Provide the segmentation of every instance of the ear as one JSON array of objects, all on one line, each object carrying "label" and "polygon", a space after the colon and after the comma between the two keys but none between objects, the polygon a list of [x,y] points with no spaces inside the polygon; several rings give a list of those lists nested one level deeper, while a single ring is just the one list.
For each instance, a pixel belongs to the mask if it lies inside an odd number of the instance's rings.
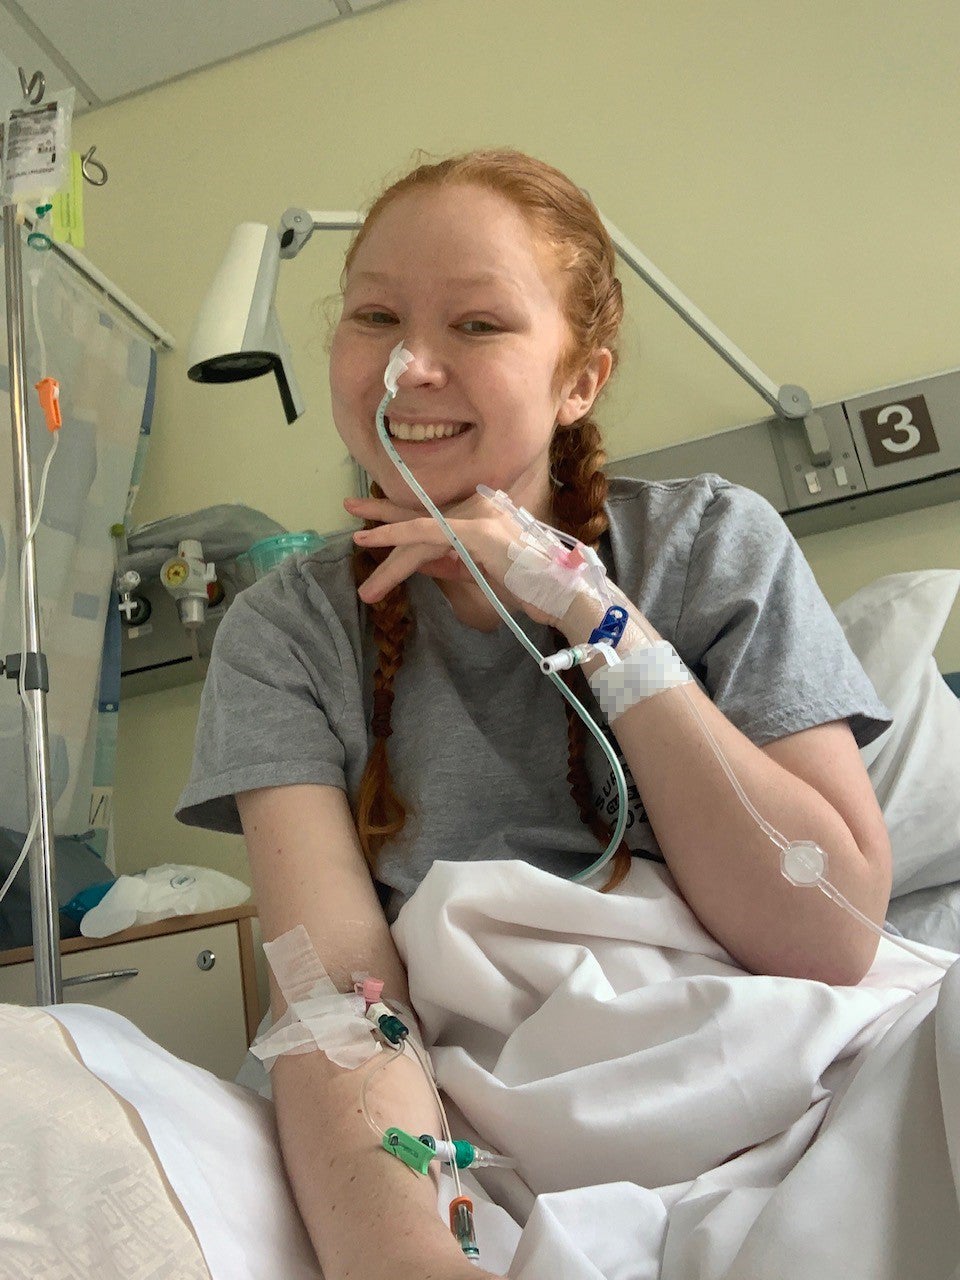
[{"label": "ear", "polygon": [[583,418],[590,410],[595,400],[611,373],[613,363],[610,351],[604,347],[596,350],[578,375],[563,387],[560,401],[556,413],[556,422],[562,426],[568,426]]}]

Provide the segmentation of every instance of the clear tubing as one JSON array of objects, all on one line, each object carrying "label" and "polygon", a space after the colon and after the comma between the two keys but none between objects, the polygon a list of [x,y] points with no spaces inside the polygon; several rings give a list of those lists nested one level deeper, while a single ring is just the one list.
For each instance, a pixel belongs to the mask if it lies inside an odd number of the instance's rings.
[{"label": "clear tubing", "polygon": [[[365,1075],[361,1088],[360,1100],[361,1110],[366,1123],[381,1140],[385,1137],[384,1132],[376,1123],[370,1114],[366,1101],[369,1085],[374,1076],[404,1055],[405,1048],[409,1044],[431,1090],[438,1109],[442,1135],[446,1141],[452,1143],[452,1139],[445,1111],[425,1054],[409,1039],[405,1038],[398,1047],[394,1047],[394,1052],[381,1060]],[[454,1164],[453,1174],[458,1196],[462,1194],[459,1172]]]},{"label": "clear tubing", "polygon": [[377,1125],[370,1115],[366,1100],[368,1088],[371,1080],[379,1071],[389,1066],[403,1055],[403,1044],[398,1047],[391,1046],[393,1052],[385,1055],[373,1068],[366,1073],[361,1088],[360,1102],[363,1115],[368,1125],[378,1137],[382,1140],[385,1135],[384,1131]]},{"label": "clear tubing", "polygon": [[[445,1141],[452,1144],[452,1139],[446,1114],[425,1053],[415,1044],[410,1045],[420,1064],[432,1092],[439,1111],[442,1135]],[[452,1174],[455,1184],[457,1198],[463,1195],[458,1168],[455,1162],[451,1165]]]},{"label": "clear tubing", "polygon": [[[27,604],[24,591],[25,577],[25,563],[28,548],[38,529],[44,506],[47,483],[51,465],[59,444],[59,433],[55,434],[42,471],[36,511],[32,525],[25,539],[20,558],[20,586],[24,596],[21,602],[21,655],[25,655],[27,646]],[[40,820],[40,810],[39,805],[35,811],[21,850],[10,872],[0,888],[0,903],[6,896],[26,858]],[[40,375],[45,377],[46,363],[46,350],[39,318],[37,289],[40,275],[39,267],[30,270],[32,312],[40,349]],[[18,682],[19,695],[28,711],[28,724],[32,714],[23,689],[22,678]]]},{"label": "clear tubing", "polygon": [[47,376],[46,360],[47,361],[45,344],[42,329],[40,324],[38,306],[38,287],[41,271],[40,267],[32,267],[29,272],[29,276],[31,283],[31,308],[40,349],[40,378]]},{"label": "clear tubing", "polygon": [[[31,527],[24,541],[19,564],[21,590],[24,594],[21,600],[21,663],[25,662],[27,643],[27,605],[25,597],[25,562],[28,548],[35,535],[41,519],[50,467],[59,443],[59,434],[55,434],[42,472],[36,513]],[[22,847],[9,874],[0,889],[0,903],[11,888],[32,844],[40,818],[40,808],[38,804]],[[28,711],[27,724],[32,721],[32,712],[24,690],[22,675],[18,680],[18,693]]]},{"label": "clear tubing", "polygon": [[[378,435],[388,455],[408,484],[443,530],[445,535],[485,595],[523,646],[541,667],[546,659],[512,617],[492,590],[459,538],[402,460],[390,439],[384,423],[386,409],[395,393],[389,387],[377,410],[376,421]],[[618,791],[618,807],[617,822],[608,846],[599,859],[570,878],[576,882],[585,881],[601,870],[610,860],[620,845],[626,826],[628,809],[625,778],[620,763],[606,738],[582,704],[557,675],[551,672],[545,672],[579,716],[596,739],[612,768]]]},{"label": "clear tubing", "polygon": [[945,961],[928,954],[918,945],[905,938],[895,936],[882,929],[860,911],[834,886],[821,875],[817,880],[815,886],[831,900],[839,905],[851,915],[881,937],[920,959],[947,972],[955,961]]},{"label": "clear tubing", "polygon": [[[913,955],[945,971],[952,965],[925,953],[918,947],[884,930],[852,904],[841,891],[820,872],[815,879],[805,882],[797,882],[787,872],[781,858],[781,875],[797,888],[817,887],[831,900],[877,935]],[[744,791],[715,738],[690,695],[685,685],[679,687],[690,710],[696,718],[706,739],[743,806],[755,822],[782,854],[798,842],[790,842],[760,815]],[[827,865],[827,856],[824,850],[819,850],[824,870]],[[639,627],[649,641],[655,642],[640,621]]]},{"label": "clear tubing", "polygon": [[494,1167],[515,1169],[517,1166],[517,1162],[514,1158],[483,1151],[485,1152],[478,1152],[478,1156],[471,1165],[470,1168]]},{"label": "clear tubing", "polygon": [[[384,422],[385,409],[396,393],[396,377],[390,376],[398,357],[406,365],[401,354],[404,350],[401,342],[392,352],[385,379],[387,391],[377,410],[376,424],[379,437],[391,460],[437,522],[484,593],[524,647],[536,660],[548,678],[554,682],[596,738],[613,769],[618,791],[618,820],[612,839],[601,857],[584,871],[570,878],[578,882],[588,879],[606,864],[619,846],[626,824],[627,803],[625,779],[620,764],[606,739],[583,706],[554,672],[547,668],[545,659],[510,615],[492,590],[462,543],[404,463],[390,440]],[[680,684],[679,689],[739,800],[761,830],[781,852],[781,874],[796,887],[817,887],[831,900],[881,938],[945,971],[952,965],[927,954],[905,940],[888,933],[856,908],[821,872],[809,880],[797,881],[786,872],[783,856],[796,842],[790,842],[758,812],[747,796],[685,686]],[[577,545],[576,539],[548,525],[542,526],[571,545]],[[642,622],[634,619],[648,641],[656,643]],[[818,850],[824,870],[827,864],[826,852]],[[487,497],[492,492],[484,485],[481,490]]]}]

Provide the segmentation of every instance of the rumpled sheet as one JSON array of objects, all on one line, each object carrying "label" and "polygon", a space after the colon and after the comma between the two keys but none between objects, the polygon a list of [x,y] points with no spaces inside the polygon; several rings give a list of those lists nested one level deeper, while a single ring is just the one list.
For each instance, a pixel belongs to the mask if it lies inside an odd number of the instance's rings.
[{"label": "rumpled sheet", "polygon": [[960,1265],[960,966],[937,989],[942,972],[883,941],[871,972],[855,989],[745,974],[700,926],[664,869],[638,860],[616,894],[604,895],[518,863],[436,863],[398,918],[393,933],[408,968],[411,994],[443,1088],[485,1144],[518,1158],[517,1172],[481,1171],[475,1176],[523,1228],[509,1274],[517,1280],[654,1280],[811,1280],[946,1280]]},{"label": "rumpled sheet", "polygon": [[[703,931],[663,869],[637,860],[619,892],[605,896],[516,862],[435,864],[394,925],[393,934],[408,966],[411,994],[450,1106],[453,1132],[517,1157],[518,1169],[465,1172],[463,1189],[474,1196],[482,1266],[524,1280],[960,1280],[960,965],[946,974],[883,941],[871,972],[856,989],[747,975]],[[67,1004],[51,1011],[70,1032],[87,1067],[137,1109],[170,1184],[193,1225],[212,1280],[318,1280],[318,1269],[283,1172],[269,1103],[171,1056],[114,1013]],[[444,1214],[454,1187],[445,1176],[438,1206]],[[127,1275],[103,1269],[98,1280]]]}]

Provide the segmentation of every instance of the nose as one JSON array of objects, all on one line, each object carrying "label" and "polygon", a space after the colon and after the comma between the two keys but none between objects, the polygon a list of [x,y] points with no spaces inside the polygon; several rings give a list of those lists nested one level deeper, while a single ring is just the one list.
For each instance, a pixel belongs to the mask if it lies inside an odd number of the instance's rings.
[{"label": "nose", "polygon": [[403,347],[414,356],[397,380],[397,385],[409,388],[426,385],[443,385],[447,378],[446,365],[435,347],[416,337],[404,336]]}]

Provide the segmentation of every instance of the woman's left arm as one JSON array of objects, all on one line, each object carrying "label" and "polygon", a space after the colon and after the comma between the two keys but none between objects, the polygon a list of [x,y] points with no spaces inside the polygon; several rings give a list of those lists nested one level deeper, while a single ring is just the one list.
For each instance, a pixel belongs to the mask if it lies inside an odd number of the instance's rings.
[{"label": "woman's left arm", "polygon": [[[790,840],[812,840],[829,854],[827,878],[862,912],[879,924],[883,923],[891,885],[890,845],[883,818],[848,723],[839,720],[803,730],[759,748],[739,731],[693,682],[640,701],[616,719],[613,726],[665,858],[683,896],[708,931],[745,967],[753,972],[808,978],[840,985],[857,983],[870,967],[878,945],[877,936],[817,890],[792,886],[781,874],[779,851],[742,805],[687,702],[688,695],[706,722],[746,795],[763,818]],[[583,643],[599,619],[600,605],[580,595],[561,623],[571,644]],[[644,628],[654,639],[660,638],[644,619]],[[588,675],[600,660],[596,659],[586,669]]]},{"label": "woman's left arm", "polygon": [[[743,735],[693,683],[646,698],[615,720],[614,731],[630,767],[665,858],[682,894],[705,927],[743,966],[755,972],[816,979],[833,984],[855,984],[864,976],[877,950],[877,936],[817,890],[794,887],[780,873],[779,852],[742,805],[685,699],[689,692],[756,810],[790,840],[813,840],[829,855],[828,878],[857,908],[879,924],[884,920],[891,883],[890,846],[882,817],[848,723],[839,720],[790,735],[760,748]],[[449,558],[449,543],[434,521],[380,499],[356,499],[344,504],[354,516],[391,522],[353,535],[358,544],[391,550],[360,590],[364,601],[374,601],[415,572],[468,578],[466,568]],[[473,497],[448,514],[454,529],[504,598],[504,577],[512,562],[507,551],[516,530],[484,499]],[[551,619],[574,645],[584,643],[603,615],[603,605],[586,593],[580,593],[562,619]],[[587,675],[603,660],[595,658],[583,668]],[[632,631],[633,641],[644,641],[640,629]],[[634,621],[638,610],[624,597]],[[644,619],[644,630],[659,638]]]}]

